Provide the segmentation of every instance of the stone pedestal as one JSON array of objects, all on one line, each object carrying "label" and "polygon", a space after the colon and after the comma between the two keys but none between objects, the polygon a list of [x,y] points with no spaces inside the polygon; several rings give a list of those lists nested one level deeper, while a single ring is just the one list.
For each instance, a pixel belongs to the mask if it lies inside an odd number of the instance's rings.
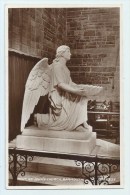
[{"label": "stone pedestal", "polygon": [[71,132],[65,131],[60,131],[44,130],[40,130],[36,127],[34,126],[32,126],[27,128],[23,131],[22,135],[18,135],[16,139],[16,147],[19,148],[23,149],[41,151],[56,152],[79,154],[86,154],[86,155],[90,154],[95,147],[96,145],[96,133],[92,132],[92,127],[90,127],[86,132],[72,131]]}]

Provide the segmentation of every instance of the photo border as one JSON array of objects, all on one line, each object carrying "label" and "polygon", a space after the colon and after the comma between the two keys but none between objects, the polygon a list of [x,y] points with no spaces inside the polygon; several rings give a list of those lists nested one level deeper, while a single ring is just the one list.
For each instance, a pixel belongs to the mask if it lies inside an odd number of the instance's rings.
[{"label": "photo border", "polygon": [[[123,77],[124,79],[125,70],[124,70],[122,65],[121,64],[124,64],[124,56],[122,57],[122,52],[124,55],[124,50],[125,45],[123,44],[124,40],[123,37],[124,39],[123,31],[124,33],[123,25],[124,25],[123,21],[124,18],[120,11],[120,16],[122,15],[120,22],[121,26],[119,27],[123,26],[122,27],[120,31],[121,32],[120,41],[120,47],[122,43],[124,46],[120,51],[120,58],[121,56],[120,62],[120,69],[121,67],[120,76],[120,88],[122,88],[121,86],[125,85],[124,84],[122,81]],[[121,89],[120,98],[122,99],[120,102],[123,100],[123,105],[121,104],[121,116],[120,120],[122,120],[124,117],[123,113],[125,105],[124,104],[124,96],[121,95],[124,91],[124,87],[122,91]],[[7,73],[8,75],[8,70],[7,66],[8,64],[8,60],[7,58],[8,54],[7,50],[8,46],[6,45],[5,51],[6,63],[5,61],[6,67],[6,88],[8,84]],[[121,142],[123,148],[124,143],[124,139],[125,137],[122,131],[120,131],[122,139]],[[6,124],[7,122],[7,115],[8,111],[7,98],[6,99]],[[7,141],[8,133],[8,124],[6,127],[6,139]],[[6,141],[6,157],[8,154],[8,146],[7,148],[8,143]],[[92,7],[101,7],[101,5],[97,4],[99,5],[94,4],[94,5],[91,4]],[[124,155],[122,150],[121,153],[120,159],[121,159],[122,155],[124,160]],[[117,189],[125,187],[123,183],[123,186],[119,187],[116,186],[115,188]],[[122,121],[121,126],[122,124],[121,128],[123,127],[124,129],[124,121]],[[97,186],[93,186],[92,189],[98,189]],[[120,7],[124,7],[122,2],[122,4],[118,4]],[[105,189],[111,189],[109,185],[109,187],[105,186]],[[124,163],[125,162],[121,163],[121,167],[124,167]],[[91,6],[87,4],[83,4],[83,6],[89,6],[89,7]],[[8,89],[6,92],[6,97],[8,97]],[[44,187],[40,188],[37,189],[47,189],[49,189]],[[3,7],[6,7],[10,6],[9,3],[7,6],[7,4]],[[43,4],[38,4],[41,9],[42,5]],[[61,8],[64,6],[60,4],[59,8]],[[124,170],[123,172],[123,176],[122,174],[121,178],[123,177],[124,179]],[[25,7],[29,6],[29,4],[28,4],[25,5],[24,3]],[[36,5],[36,4],[31,6],[32,7],[34,6],[35,9]],[[6,168],[7,166],[7,157],[6,159]],[[72,187],[71,190],[76,189],[78,189]],[[111,7],[110,3],[107,7]],[[85,187],[86,190],[91,189]],[[25,188],[28,189],[33,189],[32,187],[30,188]],[[7,20],[5,18],[6,22],[6,26],[7,24]],[[77,8],[78,7],[80,6],[76,4]],[[13,6],[15,7],[16,5],[15,3]],[[104,8],[106,4],[103,4]],[[59,187],[57,188],[54,189],[60,189]],[[62,188],[63,190],[67,188]],[[12,4],[11,4],[11,8],[12,8]],[[52,6],[54,5],[50,5],[50,7]],[[7,35],[6,33],[6,37],[7,39]],[[20,190],[22,189],[24,188],[20,188]],[[115,7],[117,7],[117,4],[116,5]],[[71,6],[74,7],[74,5]],[[53,190],[54,188],[54,187],[52,188]],[[19,3],[18,6],[19,8]],[[23,8],[23,3],[22,6]],[[57,9],[57,4],[56,7]],[[6,12],[5,15],[7,14]],[[4,21],[3,23],[5,24]],[[7,30],[7,25],[6,27]],[[14,190],[14,185],[13,188]],[[112,189],[114,188],[113,186]],[[12,188],[7,188],[10,189]],[[124,183],[124,181],[122,182]],[[17,189],[16,187],[15,189]],[[34,188],[36,189],[38,188]],[[69,189],[68,187],[67,189]],[[102,189],[104,189],[103,187]],[[47,6],[48,8],[48,5]],[[7,44],[7,41],[6,42]],[[123,141],[123,144],[122,142]],[[121,149],[121,146],[120,147]],[[7,175],[6,176],[7,178]],[[19,190],[19,187],[18,188]]]}]

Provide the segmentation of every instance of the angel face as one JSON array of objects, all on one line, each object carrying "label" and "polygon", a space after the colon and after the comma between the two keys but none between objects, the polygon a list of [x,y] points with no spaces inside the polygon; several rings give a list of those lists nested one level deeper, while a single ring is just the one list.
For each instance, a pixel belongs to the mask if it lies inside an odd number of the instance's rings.
[{"label": "angel face", "polygon": [[67,61],[70,60],[71,55],[70,50],[71,49],[66,49],[64,53],[63,52],[63,56]]}]

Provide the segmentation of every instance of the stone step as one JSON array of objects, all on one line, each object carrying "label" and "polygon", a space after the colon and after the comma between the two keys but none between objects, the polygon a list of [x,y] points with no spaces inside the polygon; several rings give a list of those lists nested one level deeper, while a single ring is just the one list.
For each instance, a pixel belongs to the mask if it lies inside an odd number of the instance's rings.
[{"label": "stone step", "polygon": [[27,166],[26,171],[30,172],[34,172],[39,173],[48,174],[60,176],[72,177],[74,176],[78,177],[82,177],[81,169],[82,168],[77,166],[74,160],[55,159],[49,158],[43,157],[45,158],[39,157],[34,157],[33,161],[29,162],[28,163],[28,168]]},{"label": "stone step", "polygon": [[[83,178],[82,169],[81,165],[79,166],[76,165],[76,161],[72,160],[57,159],[38,157],[34,157],[33,161],[29,162],[28,163],[28,167],[27,165],[26,171],[31,172],[46,174],[53,175],[68,177],[78,177]],[[109,172],[108,167],[106,164],[102,166],[100,164],[99,169],[99,170],[105,174],[107,174]],[[86,166],[88,171],[90,171],[90,169],[93,170],[93,164],[89,163],[87,163]],[[111,172],[113,173],[120,170],[120,168],[119,166],[117,170],[113,169],[116,167],[115,166],[111,167]],[[94,176],[95,172],[93,171],[92,171],[91,176]],[[103,172],[103,171],[105,167],[105,172]]]}]

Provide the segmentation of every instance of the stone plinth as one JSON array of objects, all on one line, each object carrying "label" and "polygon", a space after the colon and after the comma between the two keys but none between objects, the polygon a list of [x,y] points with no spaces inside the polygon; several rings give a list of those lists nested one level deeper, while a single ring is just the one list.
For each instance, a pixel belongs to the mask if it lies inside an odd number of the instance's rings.
[{"label": "stone plinth", "polygon": [[79,154],[90,154],[95,147],[96,145],[96,133],[92,132],[92,128],[90,126],[90,129],[85,132],[71,131],[72,132],[64,131],[60,131],[44,130],[40,130],[37,128],[33,126],[31,126],[23,131],[22,135],[18,135],[16,139],[16,146],[17,148],[35,150],[39,151],[58,152],[68,153]]}]

